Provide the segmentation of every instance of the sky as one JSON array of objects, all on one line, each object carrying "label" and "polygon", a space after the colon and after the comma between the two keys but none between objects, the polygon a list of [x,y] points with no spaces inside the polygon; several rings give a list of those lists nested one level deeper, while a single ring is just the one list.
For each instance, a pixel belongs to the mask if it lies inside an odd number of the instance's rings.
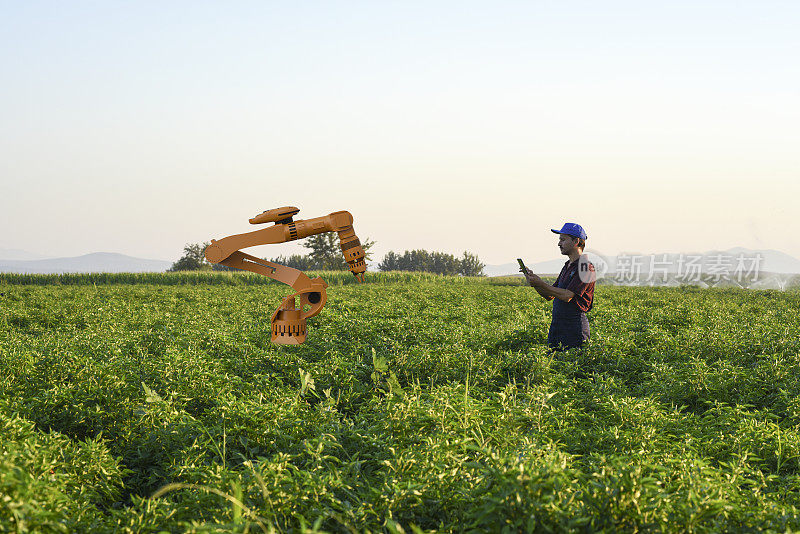
[{"label": "sky", "polygon": [[[352,212],[357,236],[375,241],[375,256],[419,248],[458,254],[469,250],[491,265],[522,257],[531,263],[558,257],[557,236],[548,231],[570,221],[585,226],[588,249],[602,254],[706,251],[743,247],[796,253],[800,224],[796,216],[800,187],[800,5],[795,1],[554,2],[422,2],[408,1],[288,2],[0,1],[0,246],[54,256],[70,256],[103,251],[157,259],[177,260],[184,245],[258,229],[247,220],[265,210],[286,205],[301,208],[297,218],[313,218],[343,209]],[[304,251],[297,243],[248,248],[249,253],[268,257]]]}]

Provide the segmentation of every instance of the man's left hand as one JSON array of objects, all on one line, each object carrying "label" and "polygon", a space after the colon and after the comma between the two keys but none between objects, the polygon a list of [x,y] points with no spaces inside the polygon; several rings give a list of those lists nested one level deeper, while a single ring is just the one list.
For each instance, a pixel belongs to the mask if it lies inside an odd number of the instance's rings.
[{"label": "man's left hand", "polygon": [[531,286],[539,286],[544,284],[544,281],[537,275],[533,273],[532,272],[528,278],[528,279]]},{"label": "man's left hand", "polygon": [[524,269],[523,273],[530,286],[535,286],[543,283],[543,280],[529,269]]}]

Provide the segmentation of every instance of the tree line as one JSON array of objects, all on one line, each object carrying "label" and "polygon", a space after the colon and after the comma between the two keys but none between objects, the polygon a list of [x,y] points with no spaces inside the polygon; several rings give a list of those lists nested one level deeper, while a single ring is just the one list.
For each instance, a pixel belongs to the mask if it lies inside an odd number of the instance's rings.
[{"label": "tree line", "polygon": [[[378,266],[380,271],[422,271],[445,275],[482,276],[485,265],[479,260],[478,256],[465,251],[461,257],[441,252],[430,252],[422,249],[409,251],[399,254],[392,251],[388,252]],[[330,232],[309,237],[302,241],[301,245],[310,251],[306,254],[295,254],[263,259],[301,270],[347,270],[348,266],[344,259],[340,249],[338,235]],[[220,264],[211,264],[205,259],[204,252],[209,242],[185,245],[183,256],[172,265],[169,271],[201,270],[236,270]],[[371,249],[375,243],[368,238],[362,244],[367,262],[371,260]]]},{"label": "tree line", "polygon": [[418,249],[419,250],[406,251],[401,255],[391,251],[386,254],[378,266],[381,271],[422,271],[445,275],[482,276],[485,265],[479,260],[478,256],[465,251],[460,258],[453,255],[441,252],[434,252]]}]

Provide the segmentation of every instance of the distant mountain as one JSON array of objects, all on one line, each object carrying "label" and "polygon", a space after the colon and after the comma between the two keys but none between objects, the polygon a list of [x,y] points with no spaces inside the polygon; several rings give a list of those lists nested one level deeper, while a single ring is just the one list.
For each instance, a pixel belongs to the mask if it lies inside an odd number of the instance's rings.
[{"label": "distant mountain", "polygon": [[29,260],[0,260],[0,272],[5,272],[39,274],[52,274],[86,272],[164,272],[173,264],[168,261],[138,258],[116,253],[99,252],[76,257]]},{"label": "distant mountain", "polygon": [[36,260],[52,258],[52,256],[47,256],[19,249],[6,249],[0,248],[0,261],[9,260]]},{"label": "distant mountain", "polygon": [[[682,256],[684,265],[693,257],[702,257],[701,261],[707,269],[715,263],[720,265],[724,262],[729,262],[735,268],[740,257],[745,263],[745,268],[754,266],[755,261],[759,272],[784,274],[800,274],[800,260],[783,252],[768,249],[755,250],[738,247],[724,251],[708,251],[704,252],[643,254],[638,255],[639,260],[631,260],[638,254],[632,253],[601,257],[590,252],[586,253],[597,268],[604,264],[606,268],[606,275],[631,268],[631,262],[637,262],[643,273],[649,273],[651,261],[655,263],[656,272],[666,271],[671,273],[678,272]],[[538,274],[558,274],[567,258],[563,256],[560,258],[526,265]],[[516,275],[520,273],[517,261],[500,265],[487,265],[483,271],[489,276]],[[760,260],[755,259],[760,256]]]},{"label": "distant mountain", "polygon": [[759,253],[763,255],[763,261],[761,265],[761,270],[766,272],[786,274],[800,274],[800,260],[788,254],[778,251],[769,249],[763,250],[753,250],[737,247],[725,252],[735,255],[742,254],[749,255]]}]

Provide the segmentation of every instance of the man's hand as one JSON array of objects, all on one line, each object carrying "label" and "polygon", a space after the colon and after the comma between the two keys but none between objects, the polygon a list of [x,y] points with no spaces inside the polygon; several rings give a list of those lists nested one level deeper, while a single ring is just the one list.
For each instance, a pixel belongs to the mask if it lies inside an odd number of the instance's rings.
[{"label": "man's hand", "polygon": [[552,286],[543,280],[529,269],[520,268],[528,283],[528,284],[536,289],[537,293],[547,300],[553,300],[553,298],[558,298],[564,302],[568,302],[574,297],[574,293],[568,290],[555,287]]},{"label": "man's hand", "polygon": [[533,273],[530,269],[526,269],[520,268],[521,273],[522,272],[530,286],[534,287],[543,283],[543,280],[537,275]]}]

